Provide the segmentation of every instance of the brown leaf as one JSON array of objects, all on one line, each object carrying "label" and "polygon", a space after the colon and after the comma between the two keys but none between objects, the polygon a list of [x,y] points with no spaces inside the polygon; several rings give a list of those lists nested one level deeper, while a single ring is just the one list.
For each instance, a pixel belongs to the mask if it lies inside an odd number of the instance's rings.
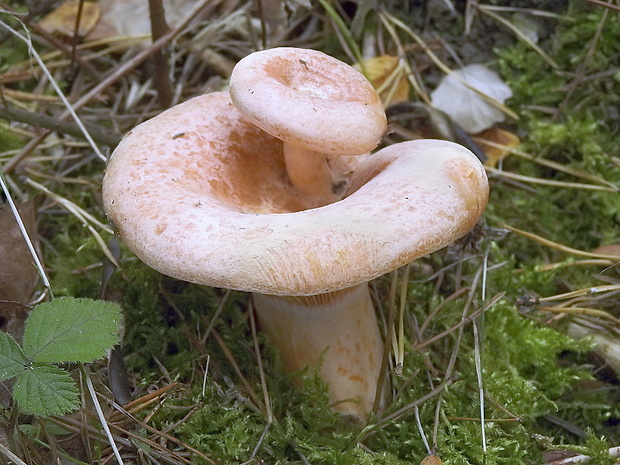
[{"label": "brown leaf", "polygon": [[499,161],[506,157],[512,150],[519,145],[521,141],[516,134],[495,126],[485,130],[473,137],[474,140],[484,152],[487,157],[484,165],[495,167]]},{"label": "brown leaf", "polygon": [[[399,66],[399,58],[394,56],[385,55],[380,56],[363,60],[363,69],[374,88],[378,91],[385,107],[386,106],[401,102],[405,102],[409,100],[409,92],[410,88],[405,69]],[[359,63],[353,67],[361,71],[362,67]]]},{"label": "brown leaf", "polygon": [[568,450],[551,450],[543,452],[543,459],[545,463],[550,463],[563,461],[572,457],[579,455],[576,452]]},{"label": "brown leaf", "polygon": [[22,339],[25,321],[31,308],[21,303],[16,302],[0,300],[0,330],[9,334],[19,343]]},{"label": "brown leaf", "polygon": [[[75,0],[64,3],[43,18],[39,23],[41,27],[50,33],[57,33],[69,36],[73,36],[74,31],[79,9],[79,1]],[[85,1],[82,6],[78,34],[82,37],[86,36],[95,26],[99,20],[100,14],[99,5],[95,2],[89,1]]]},{"label": "brown leaf", "polygon": [[420,465],[443,465],[443,463],[436,454],[432,454],[430,455],[429,455],[423,459]]},{"label": "brown leaf", "polygon": [[[125,48],[137,45],[146,46],[151,42],[151,28],[149,16],[149,3],[145,0],[100,0],[99,4],[101,15],[100,19],[96,26],[88,35],[87,40],[100,40],[109,39],[114,37],[123,39],[119,41],[115,41],[116,45],[121,45]],[[163,0],[166,22],[170,28],[173,28],[183,20],[195,5],[195,0]],[[202,16],[198,15],[192,24],[201,20]]]},{"label": "brown leaf", "polygon": [[[24,238],[10,208],[6,206],[0,210],[0,300],[14,301],[24,304],[29,303],[35,288],[38,276],[38,272],[33,264],[33,260]],[[36,211],[34,198],[18,206],[18,210],[30,239],[35,243],[37,238],[35,223]]]},{"label": "brown leaf", "polygon": [[602,255],[617,256],[620,260],[620,244],[610,244],[606,245],[600,246],[593,251],[594,253]]}]

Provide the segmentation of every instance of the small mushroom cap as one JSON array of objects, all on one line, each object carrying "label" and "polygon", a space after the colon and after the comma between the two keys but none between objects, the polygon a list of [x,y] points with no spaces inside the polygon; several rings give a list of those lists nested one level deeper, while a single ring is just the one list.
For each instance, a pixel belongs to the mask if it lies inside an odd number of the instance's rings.
[{"label": "small mushroom cap", "polygon": [[124,138],[112,155],[103,184],[104,207],[128,247],[149,266],[167,275],[199,284],[274,295],[314,295],[347,288],[370,280],[444,246],[462,236],[475,225],[487,204],[488,184],[484,169],[476,157],[462,146],[445,141],[419,140],[392,145],[369,157],[353,174],[349,195],[342,200],[319,208],[303,210],[303,201],[287,179],[280,141],[264,133],[249,122],[232,106],[227,93],[215,93],[198,97],[177,106],[138,126]]},{"label": "small mushroom cap", "polygon": [[321,153],[341,155],[359,155],[373,150],[379,143],[386,132],[387,122],[381,100],[368,80],[354,68],[321,52],[304,49],[281,47],[253,53],[239,61],[233,70],[230,80],[230,92],[235,105],[249,120],[268,133],[288,143]]}]

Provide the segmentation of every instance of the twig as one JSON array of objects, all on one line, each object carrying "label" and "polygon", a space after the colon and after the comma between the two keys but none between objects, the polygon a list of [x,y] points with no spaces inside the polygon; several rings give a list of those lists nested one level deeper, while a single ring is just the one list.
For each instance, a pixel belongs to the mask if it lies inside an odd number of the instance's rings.
[{"label": "twig", "polygon": [[[99,96],[119,79],[137,67],[155,53],[160,50],[180,34],[196,15],[204,9],[209,12],[219,4],[211,0],[200,0],[183,20],[172,30],[153,43],[150,47],[137,54],[133,59],[120,65],[107,76],[73,105],[73,110],[78,111],[91,101],[94,98]],[[4,172],[8,173],[11,171],[51,133],[48,129],[46,131],[30,141],[22,150],[19,156],[13,158],[4,168]],[[72,112],[66,111],[57,117],[62,120],[66,119]]]},{"label": "twig", "polygon": [[[169,108],[173,100],[173,89],[170,77],[170,68],[168,60],[163,48],[153,54],[152,58],[154,70],[153,78],[158,97],[159,104],[163,108]],[[165,17],[165,11],[163,5],[162,0],[149,0],[149,6],[152,40],[155,42],[166,34],[169,29]]]},{"label": "twig", "polygon": [[28,465],[24,462],[17,456],[1,443],[0,444],[0,453],[1,453],[10,460],[12,461],[17,465]]},{"label": "twig", "polygon": [[[42,2],[35,2],[27,15],[23,18],[23,22],[27,24],[32,20],[38,16],[44,15],[51,11],[54,7],[55,3],[57,3],[57,0],[49,0]],[[1,45],[12,36],[10,32],[6,32],[0,36],[0,45]],[[12,14],[11,11],[7,13]]]},{"label": "twig", "polygon": [[[15,107],[8,107],[4,108],[0,107],[0,118],[14,121],[48,129],[52,131],[70,135],[70,136],[83,138],[84,135],[78,126],[73,123],[60,120],[54,117],[43,114],[28,111]],[[119,143],[121,138],[117,136],[104,133],[90,126],[84,126],[90,134],[93,140],[97,143],[111,147],[115,147]]]},{"label": "twig", "polygon": [[598,25],[591,43],[584,57],[580,59],[575,78],[571,82],[568,89],[565,92],[564,98],[557,108],[556,112],[552,115],[551,120],[556,120],[560,115],[572,97],[574,92],[582,81],[586,73],[586,70],[590,63],[600,39],[603,31],[603,27],[606,22],[609,11],[610,10],[606,9],[603,12],[601,19]]},{"label": "twig", "polygon": [[588,3],[606,8],[617,11],[620,11],[620,6],[616,5],[600,0],[581,0]]},{"label": "twig", "polygon": [[[53,46],[57,50],[58,50],[72,60],[70,61],[77,63],[89,73],[92,77],[98,77],[99,73],[94,65],[89,61],[84,59],[77,51],[77,47],[73,48],[68,48],[66,44],[49,33],[35,22],[29,24],[33,31],[43,39]],[[42,42],[40,38],[37,42]]]},{"label": "twig", "polygon": [[[158,429],[139,419],[127,411],[121,406],[113,402],[113,406],[121,413],[133,421],[142,428],[159,437],[165,440],[173,443],[188,450],[203,460],[213,465],[217,464],[214,460],[188,444],[187,444],[173,436]],[[136,432],[130,432],[111,422],[110,426],[124,435],[127,435],[152,446],[161,446],[163,448],[157,441],[148,440]],[[193,462],[182,457],[178,457],[188,464]],[[169,452],[175,454],[174,450]]]},{"label": "twig", "polygon": [[50,82],[56,93],[60,98],[66,108],[65,112],[67,116],[71,116],[88,142],[91,146],[93,150],[102,161],[106,161],[106,159],[100,151],[88,132],[77,115],[76,110],[72,107],[44,62],[36,50],[35,50],[27,29],[26,30],[27,36],[24,36],[12,28],[2,21],[0,21],[0,25],[6,29],[16,37],[25,43],[28,47],[29,54],[33,56]]},{"label": "twig", "polygon": [[[74,109],[80,109],[88,103],[94,98],[99,96],[104,92],[119,79],[127,74],[153,55],[165,47],[171,41],[176,38],[191,21],[197,15],[204,9],[209,12],[219,3],[212,0],[200,0],[183,20],[173,29],[158,39],[148,48],[140,52],[132,59],[118,66],[106,77],[97,85],[88,92],[74,104]],[[64,112],[60,118],[67,116]]]}]

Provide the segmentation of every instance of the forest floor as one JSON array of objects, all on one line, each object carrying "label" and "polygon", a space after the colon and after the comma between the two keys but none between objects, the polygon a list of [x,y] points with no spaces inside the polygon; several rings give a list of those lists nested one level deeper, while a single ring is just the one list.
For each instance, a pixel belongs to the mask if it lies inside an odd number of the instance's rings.
[{"label": "forest floor", "polygon": [[[0,215],[0,325],[19,342],[27,314],[35,304],[65,295],[120,302],[124,315],[121,343],[112,356],[85,367],[64,363],[78,385],[82,407],[65,415],[36,416],[23,411],[11,396],[11,380],[0,384],[0,463],[36,464],[57,463],[197,464],[201,463],[298,464],[524,464],[615,463],[620,461],[620,194],[620,5],[616,0],[420,1],[410,2],[183,0],[167,0],[166,24],[148,19],[158,2],[141,0],[77,2],[67,7],[54,0],[0,1],[0,161],[4,182]],[[366,428],[353,425],[329,410],[325,387],[314,369],[301,374],[301,387],[293,390],[274,349],[254,327],[246,293],[198,286],[163,276],[139,261],[115,235],[103,209],[101,189],[107,159],[125,133],[169,107],[204,93],[225,89],[235,63],[257,49],[288,46],[317,49],[350,64],[363,62],[368,78],[382,93],[391,129],[383,144],[424,137],[442,137],[468,146],[483,159],[492,190],[483,219],[466,238],[371,283],[380,323],[389,348],[391,400],[384,410],[373,412]],[[504,119],[482,133],[470,134],[433,109],[430,95],[446,73],[478,62],[497,72],[513,93],[500,108]],[[110,431],[106,433],[89,392],[90,380]],[[26,232],[42,262],[37,267],[21,233]],[[5,349],[0,337],[0,378],[7,378]],[[8,203],[9,190],[24,223],[18,226]],[[389,317],[402,307],[402,319]]]}]

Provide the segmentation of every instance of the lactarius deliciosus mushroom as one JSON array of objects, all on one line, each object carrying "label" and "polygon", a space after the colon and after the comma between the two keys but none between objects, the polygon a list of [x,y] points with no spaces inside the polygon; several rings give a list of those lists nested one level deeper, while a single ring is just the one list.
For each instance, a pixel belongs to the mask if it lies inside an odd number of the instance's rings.
[{"label": "lactarius deliciosus mushroom", "polygon": [[[277,82],[290,85],[304,98],[306,110],[300,110],[295,96],[276,102],[275,97],[264,97],[261,104],[240,113],[226,91],[195,97],[136,127],[120,143],[112,154],[103,183],[104,207],[124,241],[143,262],[166,275],[199,284],[252,292],[260,326],[278,348],[286,369],[291,373],[310,366],[320,367],[334,409],[363,424],[374,403],[384,347],[373,308],[367,282],[419,257],[443,247],[467,233],[479,219],[486,205],[489,190],[484,168],[466,148],[446,141],[420,140],[393,145],[358,159],[341,155],[364,153],[377,144],[385,129],[385,118],[381,124],[364,120],[352,124],[346,117],[318,124],[301,123],[340,142],[343,133],[360,140],[363,134],[372,132],[373,143],[358,149],[341,148],[341,143],[312,145],[305,141],[309,136],[292,136],[288,123],[299,124],[301,117],[319,118],[319,108],[336,115],[332,100],[359,103],[360,97],[343,98],[339,92],[325,90],[321,82],[352,82],[343,72],[354,73],[352,89],[364,88],[363,80],[357,72],[317,51],[286,49],[296,59],[281,59],[281,50],[258,52],[251,56],[252,67],[277,69]],[[329,176],[299,183],[290,178],[313,177],[316,159],[292,176],[288,153],[291,143],[301,145],[319,159],[319,170],[326,168]],[[256,93],[262,85],[236,82],[237,70],[233,73],[233,101],[247,105],[243,92]],[[270,126],[257,113],[283,114],[294,106],[293,113]],[[379,100],[375,93],[364,90],[368,106]],[[315,63],[336,63],[330,76],[330,68],[315,68]],[[358,113],[344,105],[343,115]],[[376,110],[369,111],[363,118],[376,118]],[[296,73],[309,75],[308,85]],[[260,65],[260,56],[265,55],[267,64]]]},{"label": "lactarius deliciosus mushroom", "polygon": [[[297,190],[321,204],[331,203],[339,199],[345,190],[346,173],[335,173],[334,161],[341,160],[333,155],[362,155],[376,148],[386,131],[387,126],[386,117],[380,97],[369,82],[363,75],[339,60],[317,51],[283,47],[252,54],[241,60],[234,68],[230,81],[230,93],[236,108],[250,121],[268,133],[283,141],[285,163],[290,181]],[[355,157],[347,157],[350,162],[356,162]]]}]

